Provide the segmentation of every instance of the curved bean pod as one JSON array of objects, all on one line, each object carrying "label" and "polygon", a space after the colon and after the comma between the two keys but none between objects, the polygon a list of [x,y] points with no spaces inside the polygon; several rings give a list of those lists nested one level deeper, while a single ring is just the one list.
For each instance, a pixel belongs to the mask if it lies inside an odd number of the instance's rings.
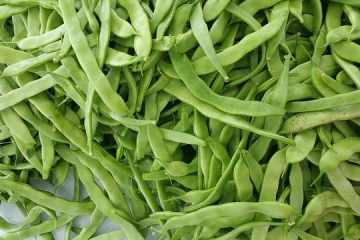
[{"label": "curved bean pod", "polygon": [[270,216],[274,218],[286,218],[297,214],[292,207],[286,204],[281,203],[269,202],[256,203],[244,202],[236,202],[232,203],[228,203],[215,206],[211,206],[205,207],[196,211],[179,216],[176,216],[169,219],[163,227],[163,231],[165,231],[172,228],[176,228],[191,225],[200,225],[206,221],[211,219],[218,218],[219,216],[231,218],[236,216],[249,214],[252,213],[261,213]]},{"label": "curved bean pod", "polygon": [[3,179],[0,179],[0,184],[1,182],[0,189],[8,191],[12,191],[26,198],[30,199],[34,202],[45,207],[71,215],[86,215],[91,214],[94,208],[94,204],[91,202],[72,202],[59,197],[54,196],[48,193],[43,192],[35,189],[26,184],[25,184]]},{"label": "curved bean pod", "polygon": [[243,119],[237,116],[233,116],[221,111],[216,108],[212,107],[212,106],[201,101],[196,98],[188,91],[184,85],[177,81],[172,81],[166,86],[164,90],[169,93],[173,95],[183,101],[193,106],[203,114],[208,117],[218,119],[218,120],[230,125],[236,127],[250,131],[261,135],[270,137],[278,140],[283,141],[290,143],[293,143],[293,141],[286,138],[277,134],[271,133],[261,129],[256,128],[249,123]]},{"label": "curved bean pod", "polygon": [[231,114],[254,116],[275,115],[281,115],[282,113],[281,109],[263,103],[247,101],[243,101],[222,96],[215,93],[209,89],[205,82],[202,81],[197,75],[192,67],[190,62],[186,55],[180,53],[173,49],[171,49],[169,53],[175,69],[178,74],[189,90],[189,91],[201,100],[216,107],[221,110]]},{"label": "curved bean pod", "polygon": [[130,17],[132,25],[137,33],[134,39],[134,49],[138,56],[143,57],[149,57],[152,45],[152,41],[150,27],[149,20],[140,4],[137,0],[130,0],[122,1],[118,0],[117,2],[126,9]]},{"label": "curved bean pod", "polygon": [[360,152],[360,138],[356,137],[347,137],[332,145],[330,149],[325,152],[320,159],[319,166],[320,172],[324,173],[331,170],[336,168],[339,164],[341,162],[347,160],[354,154],[357,152]]},{"label": "curved bean pod", "polygon": [[[222,66],[227,66],[234,63],[242,58],[247,54],[274,36],[279,30],[281,26],[284,19],[277,19],[267,24],[257,31],[253,33],[247,35],[238,43],[230,47],[225,49],[217,54],[219,60]],[[206,74],[217,70],[210,64],[210,60],[206,57],[201,58],[196,60],[192,63],[194,68],[195,72],[200,75]]]}]

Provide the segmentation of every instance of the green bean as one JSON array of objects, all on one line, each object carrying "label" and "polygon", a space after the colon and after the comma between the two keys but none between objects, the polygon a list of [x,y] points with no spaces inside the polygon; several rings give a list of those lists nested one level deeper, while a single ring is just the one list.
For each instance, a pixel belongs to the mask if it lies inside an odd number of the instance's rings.
[{"label": "green bean", "polygon": [[59,187],[64,184],[67,178],[69,171],[69,166],[68,162],[62,161],[60,161],[55,167],[54,171],[54,175],[55,179],[54,188],[55,190]]},{"label": "green bean", "polygon": [[20,139],[23,144],[24,148],[32,148],[36,143],[27,126],[13,109],[7,109],[3,111],[2,110],[1,115],[2,119],[9,130],[12,136],[17,138]]},{"label": "green bean", "polygon": [[341,23],[341,16],[343,13],[343,9],[341,5],[333,2],[330,2],[328,6],[325,22],[328,30],[329,31],[338,27],[340,27]]},{"label": "green bean", "polygon": [[[71,159],[76,165],[77,171],[79,172],[79,176],[87,191],[91,198],[99,209],[102,212],[113,221],[122,226],[126,234],[129,238],[144,239],[143,237],[132,224],[131,222],[130,222],[122,216],[122,212],[115,208],[111,203],[106,197],[99,186],[95,182],[92,174],[89,169],[81,165],[76,158]],[[70,159],[70,157],[67,158]]]},{"label": "green bean", "polygon": [[331,170],[336,168],[341,161],[344,161],[349,159],[354,153],[358,152],[358,150],[359,144],[358,146],[359,139],[356,137],[348,137],[339,141],[332,145],[330,149],[324,153],[321,158],[319,163],[319,167],[320,171],[324,173]]},{"label": "green bean", "polygon": [[[287,97],[286,92],[287,92],[288,84],[289,65],[290,59],[288,56],[285,60],[284,66],[282,70],[277,84],[276,85],[273,93],[270,100],[271,104],[277,106],[281,108],[285,106]],[[249,151],[256,160],[260,161],[263,157],[270,144],[271,139],[262,137],[260,137],[250,146]],[[272,132],[276,132],[280,129],[282,122],[282,116],[272,116],[266,118],[265,122],[264,129]]]},{"label": "green bean", "polygon": [[[221,41],[223,37],[227,30],[227,28],[226,27],[228,23],[230,18],[230,14],[226,12],[224,12],[220,14],[220,15],[215,21],[211,27],[209,31],[209,34],[212,41],[211,41],[213,45],[214,45],[220,41]],[[196,50],[193,55],[191,60],[193,61],[201,57],[205,56],[205,53],[201,46],[196,49]],[[223,43],[220,45],[219,49],[222,49],[226,47],[224,46],[229,46],[232,44],[230,40],[226,42],[227,38],[231,38],[234,36],[232,35],[228,35],[228,37],[224,39]]]},{"label": "green bean", "polygon": [[40,133],[39,136],[42,147],[41,150],[41,157],[43,164],[43,178],[46,179],[47,179],[51,170],[51,168],[54,162],[54,144],[52,140],[44,134]]},{"label": "green bean", "polygon": [[207,198],[213,189],[211,187],[210,189],[202,190],[196,190],[190,191],[178,196],[172,198],[170,199],[175,200],[179,199],[183,201],[188,203],[197,204],[201,202]]},{"label": "green bean", "polygon": [[359,3],[355,2],[357,1],[351,0],[331,0],[331,1],[339,3],[346,4],[354,6],[359,6]]},{"label": "green bean", "polygon": [[146,95],[149,95],[154,93],[157,92],[161,91],[172,79],[163,75],[161,75],[157,81],[150,86],[146,92]]},{"label": "green bean", "polygon": [[174,45],[176,40],[175,37],[169,36],[165,36],[160,39],[157,39],[153,40],[153,47],[152,45],[153,50],[158,51],[168,51]]},{"label": "green bean", "polygon": [[[203,184],[204,182],[208,182],[210,161],[209,163],[209,161],[211,157],[211,152],[209,148],[203,147],[199,147],[198,150],[198,179],[199,189],[203,189]],[[199,112],[195,110],[194,113],[194,125],[193,123],[194,134],[200,138],[204,139],[205,138],[209,136],[209,133],[204,116],[199,113]]]},{"label": "green bean", "polygon": [[289,103],[287,106],[287,111],[290,112],[304,112],[315,111],[324,110],[332,108],[344,106],[353,104],[357,103],[357,95],[359,95],[359,91],[354,91],[352,92],[346,93],[320,99],[307,101],[295,102]]},{"label": "green bean", "polygon": [[4,77],[18,75],[34,67],[39,66],[53,59],[57,54],[57,52],[52,52],[54,53],[45,53],[37,57],[35,57],[23,60],[12,64],[5,68],[2,75]]},{"label": "green bean", "polygon": [[332,44],[337,43],[342,41],[351,40],[356,40],[360,38],[360,31],[351,31],[351,26],[347,25],[344,25],[333,29],[327,33],[326,40],[327,44]]},{"label": "green bean", "polygon": [[61,47],[61,40],[58,40],[58,41],[51,43],[43,47],[39,48],[39,51],[43,53],[47,53],[59,51]]},{"label": "green bean", "polygon": [[299,83],[298,84],[294,84],[289,86],[288,88],[287,99],[288,103],[290,101],[306,99],[311,98],[316,99],[319,95],[319,94],[315,88],[311,85]]},{"label": "green bean", "polygon": [[229,163],[230,159],[230,158],[226,150],[225,146],[221,144],[222,143],[218,141],[211,137],[207,137],[206,142],[212,151],[215,157],[221,161],[223,166],[222,165],[223,172]]},{"label": "green bean", "polygon": [[313,8],[314,13],[313,14],[313,22],[312,27],[313,25],[312,31],[315,35],[316,34],[320,31],[321,28],[323,15],[322,10],[322,4],[320,0],[312,0],[310,1]]},{"label": "green bean", "polygon": [[52,196],[46,193],[35,189],[26,184],[13,182],[13,181],[2,179],[0,179],[1,185],[1,189],[14,192],[22,196],[30,199],[34,202],[45,207],[71,215],[85,215],[90,214],[94,206],[92,202],[73,202],[65,200],[59,197]]},{"label": "green bean", "polygon": [[289,202],[292,207],[298,211],[302,211],[303,203],[304,199],[303,186],[303,175],[299,164],[296,163],[291,165],[293,166],[291,167],[289,179],[290,183],[290,189],[291,187]]},{"label": "green bean", "polygon": [[[281,149],[273,155],[269,161],[268,165],[265,172],[259,198],[259,202],[274,201],[276,200],[276,195],[278,190],[279,184],[279,180],[284,169],[285,169],[286,155],[285,149]],[[257,227],[253,229],[251,239],[260,239],[267,235],[268,229],[268,225],[263,227]],[[264,219],[264,215],[257,216],[257,220]]]},{"label": "green bean", "polygon": [[55,11],[52,11],[52,12],[49,17],[46,25],[46,30],[44,31],[50,31],[60,26],[62,22],[62,21],[61,17],[59,13]]},{"label": "green bean", "polygon": [[[271,39],[269,40],[268,45],[266,51],[266,59],[269,60],[271,59],[279,45],[285,40],[286,25],[284,21],[281,27],[278,34]],[[270,17],[270,21],[274,21],[275,19],[283,17],[287,17],[289,13],[289,2],[281,2],[279,3],[278,3],[274,6]]]},{"label": "green bean", "polygon": [[111,48],[109,48],[106,56],[105,63],[107,65],[117,67],[129,65],[135,63],[144,61],[144,58],[142,57],[136,56],[132,56],[128,54],[121,52],[115,50]]},{"label": "green bean", "polygon": [[81,95],[77,89],[71,83],[68,79],[58,74],[52,73],[50,75],[61,88],[65,91],[67,95],[77,103],[81,109],[85,109],[85,100],[83,95]]},{"label": "green bean", "polygon": [[[185,214],[180,216],[176,216],[169,219],[163,227],[163,231],[173,228],[191,225],[206,224],[206,221],[215,218],[219,217],[228,218],[239,218],[240,211],[243,218],[249,214],[256,212],[271,216],[275,218],[285,218],[296,214],[292,208],[286,204],[269,202],[257,203],[238,202],[236,203],[227,203],[216,206],[209,206],[190,213]],[[203,216],[200,219],[199,216]]]},{"label": "green bean", "polygon": [[301,0],[290,0],[289,3],[289,9],[290,13],[294,16],[302,23],[304,22],[304,20],[302,16],[303,4]]},{"label": "green bean", "polygon": [[211,38],[208,32],[208,31],[203,15],[201,5],[200,3],[197,3],[190,16],[190,22],[192,29],[194,35],[197,40],[204,51],[206,55],[213,65],[221,75],[224,79],[227,82],[228,78],[227,74],[221,65],[217,56],[214,47],[213,49]]},{"label": "green bean", "polygon": [[356,8],[355,10],[352,6],[348,5],[344,5],[344,12],[347,14],[352,26],[351,32],[355,31],[360,29],[360,13],[359,13]]},{"label": "green bean", "polygon": [[7,0],[3,0],[2,3],[4,3],[16,5],[20,5],[25,3],[25,5],[34,6],[34,5],[37,6],[37,5],[42,6],[42,7],[56,10],[58,13],[59,11],[59,9],[56,1],[52,0],[47,0],[43,1],[35,0],[26,1],[22,0],[17,0],[11,1]]},{"label": "green bean", "polygon": [[340,122],[334,122],[334,124],[338,131],[339,130],[345,137],[349,137],[356,136],[353,131],[352,128],[347,122],[343,121],[338,121]]},{"label": "green bean", "polygon": [[12,39],[13,43],[14,42],[27,36],[26,21],[21,17],[25,15],[17,14],[19,15],[12,16],[12,20],[14,27],[14,35]]},{"label": "green bean", "polygon": [[242,155],[248,168],[252,170],[249,172],[251,180],[253,183],[257,191],[260,192],[261,186],[263,179],[263,171],[259,163],[253,158],[249,152],[244,150],[243,152],[242,150]]},{"label": "green bean", "polygon": [[358,52],[359,54],[360,47],[358,44],[351,42],[346,41],[342,41],[337,43],[332,44],[332,50],[341,58],[348,61],[355,62],[359,63],[359,59],[357,57]]},{"label": "green bean", "polygon": [[258,0],[247,0],[243,2],[239,5],[241,7],[252,15],[255,15],[255,13],[262,9],[270,7],[274,5],[280,1],[278,0],[273,0],[265,2]]},{"label": "green bean", "polygon": [[[54,123],[57,128],[69,139],[79,147],[85,152],[88,151],[85,134],[68,120],[62,116],[58,110],[56,109],[55,105],[48,101],[44,95],[41,94],[31,98],[31,102],[36,105],[40,112]],[[121,172],[129,174],[129,169],[120,163],[116,163],[112,161],[116,160],[114,159],[98,145],[94,145],[94,157],[98,159],[102,159],[104,164],[109,168],[111,164],[113,169],[117,169]],[[22,81],[22,85],[27,81],[24,77],[16,80]]]},{"label": "green bean", "polygon": [[84,10],[84,12],[89,23],[89,25],[92,31],[98,33],[99,31],[99,24],[95,16],[92,12],[92,8],[95,7],[90,5],[90,1],[82,0],[81,1],[82,7]]},{"label": "green bean", "polygon": [[130,37],[134,35],[136,35],[136,33],[132,26],[126,21],[119,17],[115,11],[113,10],[111,10],[111,32],[116,36],[125,38]]},{"label": "green bean", "polygon": [[2,227],[1,225],[2,230],[8,233],[15,232],[22,230],[28,225],[33,224],[40,215],[40,214],[45,213],[52,218],[56,218],[55,212],[52,211],[41,206],[34,206],[29,210],[28,214],[23,221],[19,224],[11,224],[6,221],[7,220],[2,219]]},{"label": "green bean", "polygon": [[211,1],[207,1],[204,5],[203,11],[204,13],[204,20],[207,22],[213,20],[218,17],[221,13],[227,6],[230,2],[229,0],[221,1],[213,0],[209,0]]},{"label": "green bean", "polygon": [[[41,92],[45,91],[50,88],[54,86],[56,84],[52,79],[48,77],[45,77],[29,83],[20,88],[15,89],[6,93],[1,96],[0,97],[0,110],[3,110],[16,104]],[[2,81],[7,81],[3,78],[0,79]]]},{"label": "green bean", "polygon": [[[302,82],[311,77],[311,72],[312,64],[309,60],[309,62],[304,63],[292,69],[289,73],[289,83],[292,84]],[[324,71],[327,75],[331,76],[337,73],[338,71],[338,67],[334,60],[334,58],[330,55],[323,55],[322,57],[321,55],[320,65],[320,69]]]},{"label": "green bean", "polygon": [[160,23],[166,16],[169,12],[171,8],[175,1],[173,0],[169,1],[165,1],[161,0],[160,1],[156,1],[154,12],[154,13],[150,21],[150,28],[152,32],[154,32]]},{"label": "green bean", "polygon": [[48,44],[60,39],[64,34],[65,32],[65,28],[62,24],[61,26],[53,30],[47,32],[41,35],[35,36],[30,36],[26,38],[22,39],[17,42],[18,47],[25,50],[34,49]]},{"label": "green bean", "polygon": [[347,236],[351,238],[354,238],[355,239],[360,237],[360,225],[358,224],[354,224],[350,226],[347,232]]},{"label": "green bean", "polygon": [[63,13],[64,20],[67,32],[72,46],[78,58],[80,63],[96,91],[107,106],[113,111],[121,116],[128,115],[128,110],[123,99],[112,90],[104,74],[102,73],[97,65],[95,57],[92,54],[86,42],[85,36],[81,30],[80,22],[76,17],[74,5],[73,1],[70,3],[66,4],[62,1],[60,1],[60,7]]},{"label": "green bean", "polygon": [[111,28],[111,1],[109,0],[103,0],[101,6],[101,8],[99,16],[101,24],[98,42],[98,46],[96,54],[97,61],[101,69],[103,67],[107,53],[109,45],[110,40]]},{"label": "green bean", "polygon": [[39,16],[40,20],[40,34],[44,34],[46,31],[46,26],[49,15],[50,17],[51,10],[43,7],[40,7],[40,14],[39,12],[40,18]]},{"label": "green bean", "polygon": [[127,82],[129,90],[128,102],[127,102],[129,110],[131,115],[135,112],[136,107],[137,95],[137,88],[135,80],[132,74],[128,68],[126,67],[124,67],[124,72],[125,78]]},{"label": "green bean", "polygon": [[136,140],[136,147],[134,155],[135,159],[139,160],[140,159],[144,158],[145,154],[145,150],[148,144],[147,127],[145,126],[139,128]]},{"label": "green bean", "polygon": [[[245,102],[224,97],[218,95],[212,92],[200,78],[196,74],[191,66],[189,61],[184,54],[180,54],[174,50],[170,50],[170,56],[174,65],[176,71],[179,75],[189,90],[193,94],[201,100],[231,114],[248,115],[250,116],[255,115],[259,115],[256,113],[261,113],[262,116],[266,115],[277,114],[281,114],[281,111],[275,111],[276,108],[266,104],[260,104],[253,102]],[[183,70],[187,69],[187,71]]]},{"label": "green bean", "polygon": [[141,177],[139,169],[138,170],[135,166],[132,158],[131,155],[127,155],[132,172],[133,171],[135,179],[139,185],[139,187],[141,192],[144,196],[150,208],[153,213],[160,211],[160,209],[157,204],[152,194],[150,189],[143,180],[144,177]]},{"label": "green bean", "polygon": [[358,214],[359,214],[359,206],[360,196],[354,191],[353,187],[349,181],[343,176],[338,168],[336,168],[326,173],[328,178],[330,182],[342,198],[349,204],[350,208]]},{"label": "green bean", "polygon": [[[72,153],[77,155],[80,163],[87,167],[92,171],[95,176],[98,176],[102,183],[105,189],[108,193],[109,198],[111,202],[115,207],[124,212],[125,215],[130,215],[130,212],[126,203],[121,193],[117,187],[116,182],[112,179],[111,175],[107,172],[103,166],[90,157],[82,153],[78,152],[79,153]],[[64,155],[64,151],[69,151],[65,154],[70,154],[69,150],[64,148],[65,147],[60,145],[56,147],[56,151],[61,151],[60,154],[63,153]]]},{"label": "green bean", "polygon": [[147,125],[147,135],[152,137],[150,139],[149,137],[149,142],[154,154],[156,159],[157,159],[161,162],[170,162],[171,160],[171,156],[167,148],[165,147],[164,146],[164,141],[163,136],[161,130],[157,127],[153,125],[149,125],[148,127]]},{"label": "green bean", "polygon": [[174,1],[170,8],[169,12],[167,14],[159,24],[156,30],[156,39],[160,39],[164,37],[165,33],[169,27],[173,18],[175,14],[176,8],[183,3],[183,0],[177,0],[175,1]]},{"label": "green bean", "polygon": [[[360,80],[358,76],[359,70],[354,66],[350,63],[344,60],[338,56],[337,55],[336,53],[333,53],[334,58],[337,63],[343,68],[345,72],[351,79],[355,84],[358,88],[360,85]],[[332,50],[333,52],[333,47]]]},{"label": "green bean", "polygon": [[152,77],[154,73],[154,68],[151,68],[145,72],[142,80],[140,83],[138,91],[137,99],[136,104],[136,111],[140,111],[143,103],[144,97],[149,86],[151,82]]},{"label": "green bean", "polygon": [[325,110],[320,111],[308,112],[297,114],[293,116],[286,120],[281,129],[280,133],[284,133],[299,132],[320,125],[342,120],[346,120],[355,118],[360,117],[360,111],[358,111],[357,103],[353,105],[348,105],[340,107],[332,108]]},{"label": "green bean", "polygon": [[341,162],[339,165],[339,167],[341,171],[344,176],[345,177],[354,181],[358,181],[359,177],[358,172],[359,174],[360,168],[350,163],[346,162]]},{"label": "green bean", "polygon": [[143,57],[148,57],[150,53],[151,49],[151,33],[150,29],[149,20],[141,6],[136,0],[132,0],[120,1],[118,0],[117,2],[126,9],[130,17],[132,25],[137,33],[134,39],[134,49],[138,56]]},{"label": "green bean", "polygon": [[181,5],[175,10],[174,16],[172,22],[169,27],[169,33],[175,36],[182,34],[184,30],[184,28],[186,24],[189,20],[190,15],[193,5],[192,3],[189,3]]},{"label": "green bean", "polygon": [[57,218],[52,218],[43,222],[39,224],[17,232],[12,233],[8,233],[3,236],[0,237],[0,239],[9,240],[15,240],[21,238],[25,239],[28,238],[34,237],[44,233],[50,232],[54,230],[60,226],[62,226],[66,224],[74,219],[74,216],[62,214]]},{"label": "green bean", "polygon": [[310,240],[320,240],[321,238],[316,237],[306,232],[299,228],[296,227],[293,229],[294,231],[300,238]]},{"label": "green bean", "polygon": [[220,237],[215,238],[218,240],[234,239],[232,238],[234,238],[242,232],[246,231],[247,230],[258,226],[262,226],[266,225],[273,226],[285,225],[285,223],[271,222],[248,222],[250,223],[246,223],[232,230],[226,234]]},{"label": "green bean", "polygon": [[244,161],[240,161],[235,165],[234,170],[233,176],[235,183],[237,192],[237,196],[240,202],[243,202],[250,201],[253,195],[253,186],[250,180],[250,170],[247,166]]},{"label": "green bean", "polygon": [[169,93],[175,96],[183,101],[188,103],[193,106],[206,116],[217,119],[223,122],[232,126],[240,128],[260,134],[265,136],[272,137],[279,140],[288,142],[292,142],[285,138],[276,134],[271,133],[254,127],[249,123],[243,120],[242,118],[229,115],[203,102],[198,100],[188,92],[184,85],[179,82],[175,81],[169,83],[164,90]]},{"label": "green bean", "polygon": [[12,16],[13,15],[18,14],[24,12],[30,8],[30,6],[19,6],[3,5],[4,6],[0,6],[0,20],[3,20],[8,18]]},{"label": "green bean", "polygon": [[[231,64],[241,59],[248,53],[259,46],[263,43],[271,38],[278,32],[283,21],[283,19],[278,19],[269,23],[253,33],[247,35],[238,43],[230,47],[225,49],[217,54],[219,60],[222,66],[226,66]],[[203,57],[198,59],[193,62],[194,69],[196,73],[201,75],[215,71],[214,67],[210,65],[210,61],[207,57]],[[258,40],[260,39],[260,41],[255,41]]]},{"label": "green bean", "polygon": [[0,130],[0,135],[1,133],[0,138],[2,140],[4,140],[10,137],[11,137],[11,133],[9,129],[6,125],[1,125]]},{"label": "green bean", "polygon": [[313,222],[317,220],[323,213],[327,209],[334,207],[338,207],[347,208],[349,207],[348,203],[342,199],[340,195],[335,192],[331,191],[326,191],[316,195],[309,203],[306,208],[304,214],[299,221],[300,223]]},{"label": "green bean", "polygon": [[187,144],[192,144],[202,146],[206,146],[206,144],[204,140],[202,140],[202,139],[190,134],[172,130],[163,128],[159,129],[161,130],[164,137],[164,139],[176,142]]},{"label": "green bean", "polygon": [[[67,142],[67,141],[60,133],[53,131],[52,127],[46,124],[33,116],[32,112],[31,112],[29,107],[24,103],[19,103],[13,106],[14,110],[18,113],[20,117],[32,124],[34,127],[52,139],[61,142]],[[10,92],[12,89],[8,83],[9,82],[2,80],[4,81],[0,81],[0,91],[3,93]]]},{"label": "green bean", "polygon": [[306,158],[306,157],[314,147],[315,146],[316,138],[316,131],[312,129],[309,129],[309,130],[296,134],[295,139],[294,138],[296,145],[294,146],[290,146],[286,151],[286,157],[287,163],[296,163],[301,161]]},{"label": "green bean", "polygon": [[109,233],[104,233],[100,235],[96,236],[92,238],[89,239],[91,240],[101,240],[112,239],[116,239],[116,238],[120,239],[126,236],[123,230],[115,230],[117,231],[107,232]]},{"label": "green bean", "polygon": [[93,112],[93,105],[95,98],[96,95],[95,90],[92,86],[88,86],[87,98],[83,107],[84,107],[85,115],[84,123],[85,131],[87,139],[87,145],[91,156],[93,153],[93,140],[94,130],[96,127],[96,119],[94,119]]},{"label": "green bean", "polygon": [[327,86],[328,86],[338,93],[344,93],[354,91],[354,89],[353,88],[341,83],[334,79],[324,73],[325,74],[321,74],[322,79]]}]

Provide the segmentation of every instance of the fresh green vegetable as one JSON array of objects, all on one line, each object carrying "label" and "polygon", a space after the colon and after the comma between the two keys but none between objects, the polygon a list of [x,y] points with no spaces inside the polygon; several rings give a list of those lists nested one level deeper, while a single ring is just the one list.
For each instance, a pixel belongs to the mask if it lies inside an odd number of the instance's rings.
[{"label": "fresh green vegetable", "polygon": [[[139,240],[154,237],[158,239],[246,239],[256,240],[287,239],[359,239],[360,233],[360,133],[360,5],[358,0],[206,0],[0,0],[0,200],[17,206],[24,216],[22,223],[11,223],[2,212],[0,219],[0,240],[36,238],[54,239],[53,232],[65,225],[64,239],[86,240],[91,239],[120,239]],[[110,220],[120,228],[111,232],[101,232],[101,225]],[[79,228],[75,218],[88,216],[88,222]],[[54,191],[40,190],[36,182],[44,183]],[[73,196],[65,198],[58,192],[65,188]]]}]

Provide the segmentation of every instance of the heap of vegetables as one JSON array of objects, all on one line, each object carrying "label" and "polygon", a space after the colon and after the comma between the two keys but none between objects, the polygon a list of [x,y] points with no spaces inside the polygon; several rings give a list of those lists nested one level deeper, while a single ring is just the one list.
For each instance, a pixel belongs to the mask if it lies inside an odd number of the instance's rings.
[{"label": "heap of vegetables", "polygon": [[[360,89],[360,1],[356,0],[206,0],[0,0],[0,200],[15,204],[24,214],[23,223],[15,224],[7,221],[7,215],[0,219],[1,239],[26,239],[33,236],[54,240],[53,231],[66,225],[64,239],[123,239],[138,240],[153,235],[158,239],[249,239],[253,240],[340,239],[353,240],[360,238]],[[65,198],[55,192],[69,180],[73,175],[72,198]],[[99,234],[98,229],[106,218],[119,226],[119,230]],[[48,183],[54,191],[46,192],[33,185],[34,181]],[[79,228],[76,220],[82,216],[90,216],[86,225]]]}]

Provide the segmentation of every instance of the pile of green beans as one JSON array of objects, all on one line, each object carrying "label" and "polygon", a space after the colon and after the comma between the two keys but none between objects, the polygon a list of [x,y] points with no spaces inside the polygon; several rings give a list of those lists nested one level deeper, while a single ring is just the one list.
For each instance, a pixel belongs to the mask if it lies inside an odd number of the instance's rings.
[{"label": "pile of green beans", "polygon": [[[64,240],[161,239],[188,240],[193,239],[286,240],[353,240],[360,238],[360,0],[0,0],[0,201],[15,204],[24,216],[21,223],[10,222],[8,214],[0,214],[0,240],[42,239],[55,240],[55,230],[65,226]],[[56,192],[57,188],[67,186],[73,195],[68,199]],[[116,231],[100,231],[109,220],[119,227]],[[53,189],[50,193],[41,189],[35,182],[41,182]],[[79,228],[78,220],[86,217],[88,222]]]}]

